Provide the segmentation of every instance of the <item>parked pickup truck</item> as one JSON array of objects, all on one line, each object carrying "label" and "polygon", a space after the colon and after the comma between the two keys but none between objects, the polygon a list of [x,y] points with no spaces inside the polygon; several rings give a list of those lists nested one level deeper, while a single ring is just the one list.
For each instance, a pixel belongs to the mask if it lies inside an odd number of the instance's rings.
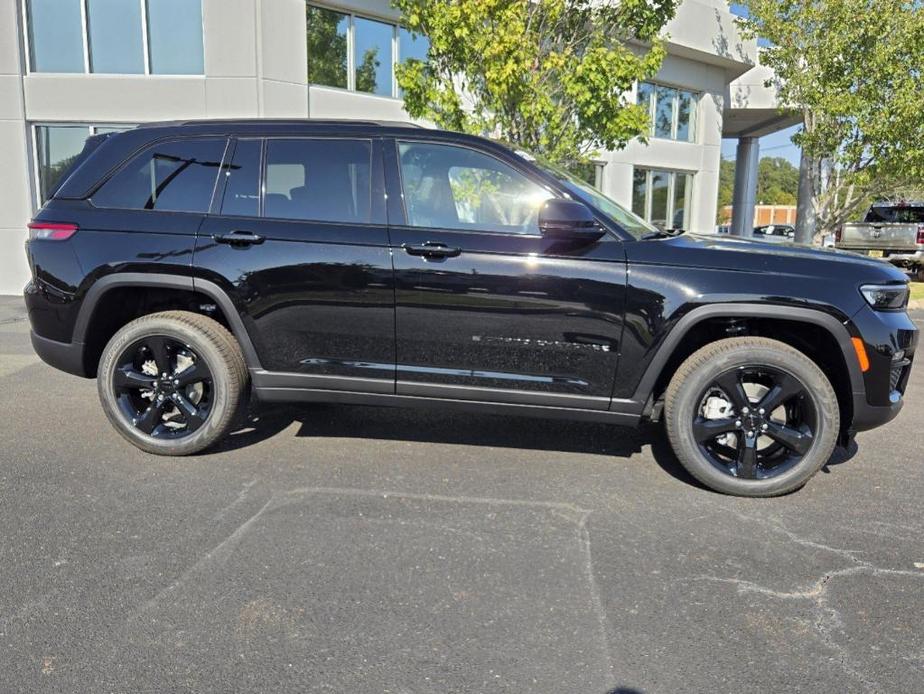
[{"label": "parked pickup truck", "polygon": [[895,265],[911,271],[917,280],[924,281],[924,202],[903,203],[877,203],[870,208],[863,222],[845,224],[836,237],[836,248],[861,253],[874,258],[883,258]]}]

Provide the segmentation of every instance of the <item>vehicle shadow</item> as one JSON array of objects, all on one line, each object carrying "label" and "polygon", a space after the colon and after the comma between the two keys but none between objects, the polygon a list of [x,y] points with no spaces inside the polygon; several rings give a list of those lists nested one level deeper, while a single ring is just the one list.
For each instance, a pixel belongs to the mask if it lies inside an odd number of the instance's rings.
[{"label": "vehicle shadow", "polygon": [[[255,445],[295,426],[294,436],[309,438],[344,438],[461,445],[603,455],[627,458],[649,446],[652,457],[662,470],[679,481],[701,489],[708,489],[687,472],[677,459],[660,424],[645,424],[637,429],[601,423],[454,412],[440,409],[430,410],[321,404],[261,406],[250,413],[245,424],[222,441],[212,452],[226,452]],[[859,450],[855,441],[846,449],[838,447],[822,471],[829,474],[832,467],[848,462]]]},{"label": "vehicle shadow", "polygon": [[261,407],[249,415],[246,425],[234,432],[216,447],[215,451],[228,451],[254,445],[296,425],[295,436],[364,439],[464,445],[595,454],[628,457],[651,443],[652,432],[601,423],[454,412],[440,409],[433,410],[312,404]]}]

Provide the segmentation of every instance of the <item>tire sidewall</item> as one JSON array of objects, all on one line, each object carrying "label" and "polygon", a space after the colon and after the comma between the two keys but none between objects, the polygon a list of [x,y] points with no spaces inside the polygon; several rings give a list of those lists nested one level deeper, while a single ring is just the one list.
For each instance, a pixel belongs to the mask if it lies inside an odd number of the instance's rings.
[{"label": "tire sidewall", "polygon": [[[136,320],[119,330],[105,347],[99,365],[97,381],[99,396],[105,413],[112,424],[121,435],[134,445],[148,452],[170,455],[183,455],[203,449],[221,437],[235,415],[236,403],[232,401],[232,391],[233,375],[217,346],[202,332],[180,321],[166,317],[153,316]],[[205,422],[190,436],[177,439],[159,439],[138,430],[123,415],[113,388],[113,377],[119,357],[133,343],[153,335],[162,335],[178,341],[186,345],[206,362],[212,376],[213,403]]]},{"label": "tire sidewall", "polygon": [[[676,454],[684,466],[698,479],[711,488],[728,493],[752,496],[769,496],[786,493],[802,486],[828,461],[834,448],[839,427],[839,414],[837,400],[829,381],[813,362],[791,348],[785,349],[740,347],[726,351],[689,375],[678,388],[673,409],[668,415],[669,434]],[[801,382],[817,413],[817,423],[812,448],[793,468],[776,477],[762,480],[739,479],[717,469],[701,450],[693,435],[692,425],[694,414],[700,403],[700,396],[720,374],[742,366],[764,366],[778,369],[789,374]]]}]

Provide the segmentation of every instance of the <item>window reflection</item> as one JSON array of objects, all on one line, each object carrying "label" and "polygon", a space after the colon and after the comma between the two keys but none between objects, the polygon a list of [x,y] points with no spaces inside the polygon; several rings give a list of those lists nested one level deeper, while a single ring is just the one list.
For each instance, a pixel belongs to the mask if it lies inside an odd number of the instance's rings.
[{"label": "window reflection", "polygon": [[639,83],[638,88],[638,103],[647,106],[652,119],[651,134],[658,138],[693,142],[695,138],[696,95],[692,92],[650,83]]},{"label": "window reflection", "polygon": [[647,221],[663,229],[678,229],[689,230],[691,219],[692,174],[636,168],[633,173],[633,211]]},{"label": "window reflection", "polygon": [[347,41],[349,21],[349,15],[313,6],[307,6],[307,45],[308,79],[310,83],[347,89]]},{"label": "window reflection", "polygon": [[393,25],[356,17],[354,21],[354,49],[355,87],[357,91],[372,93],[384,96],[392,96],[392,53]]},{"label": "window reflection", "polygon": [[466,148],[447,145],[400,143],[401,176],[408,221],[411,226],[527,234],[538,234],[538,211],[542,203],[552,195],[548,191],[502,162],[489,156]]}]

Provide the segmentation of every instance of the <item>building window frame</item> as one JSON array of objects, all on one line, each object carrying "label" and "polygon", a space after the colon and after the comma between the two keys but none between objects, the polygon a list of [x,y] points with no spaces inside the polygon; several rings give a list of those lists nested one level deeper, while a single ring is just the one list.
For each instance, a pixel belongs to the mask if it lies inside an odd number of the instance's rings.
[{"label": "building window frame", "polygon": [[144,73],[91,72],[89,25],[88,21],[87,0],[79,0],[81,24],[81,37],[83,52],[83,72],[57,72],[36,70],[33,65],[31,31],[28,8],[28,0],[19,0],[21,19],[21,30],[24,52],[24,61],[27,75],[77,75],[150,77],[161,78],[202,78],[204,73],[206,42],[204,27],[204,12],[202,13],[203,19],[200,25],[200,31],[202,35],[203,73],[156,73],[151,71],[149,36],[148,0],[135,0],[141,6],[141,32]]},{"label": "building window frame", "polygon": [[46,127],[56,127],[87,128],[87,138],[99,133],[103,129],[112,129],[127,130],[135,127],[138,123],[97,122],[80,121],[34,121],[28,123],[31,166],[31,175],[33,187],[33,210],[37,210],[47,201],[42,199],[41,178],[39,155],[39,128]]},{"label": "building window frame", "polygon": [[[402,100],[400,87],[398,83],[396,69],[400,62],[400,32],[403,26],[395,21],[370,14],[359,13],[339,6],[322,4],[305,0],[307,22],[307,9],[311,7],[319,9],[336,12],[347,17],[347,30],[346,34],[347,44],[347,87],[339,87],[311,81],[309,75],[308,86],[342,91],[346,91],[367,96],[389,99]],[[356,19],[362,19],[388,25],[391,30],[390,52],[391,64],[391,78],[390,93],[386,95],[369,92],[361,91],[356,88],[356,43],[355,37],[356,27]]]},{"label": "building window frame", "polygon": [[[634,166],[632,179],[633,183],[632,199],[629,208],[635,211],[635,193],[634,184],[636,172],[645,172],[645,195],[643,219],[651,225],[651,221],[653,202],[653,194],[652,181],[653,175],[665,173],[668,177],[666,219],[673,221],[676,214],[675,203],[676,180],[680,176],[686,176],[686,188],[684,192],[684,197],[687,202],[685,206],[683,224],[680,228],[688,231],[692,220],[693,194],[696,178],[695,172],[691,171],[666,168]],[[672,225],[670,229],[677,228]]]},{"label": "building window frame", "polygon": [[[698,142],[699,105],[702,97],[702,92],[673,84],[646,80],[636,84],[636,96],[642,84],[647,85],[652,88],[648,99],[648,111],[650,126],[647,137],[664,141],[694,143]],[[669,137],[656,135],[657,94],[659,89],[668,89],[673,91],[672,102],[671,133]],[[685,139],[678,139],[681,94],[689,94],[691,102],[688,125],[689,136]]]}]

